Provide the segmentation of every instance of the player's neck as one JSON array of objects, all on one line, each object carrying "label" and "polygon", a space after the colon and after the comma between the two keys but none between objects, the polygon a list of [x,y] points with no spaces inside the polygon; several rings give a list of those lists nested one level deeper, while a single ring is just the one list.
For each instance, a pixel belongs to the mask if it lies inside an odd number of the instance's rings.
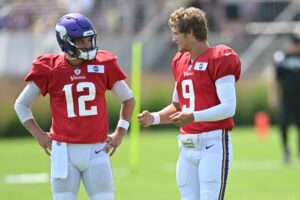
[{"label": "player's neck", "polygon": [[83,62],[83,60],[69,56],[68,54],[66,57],[66,58],[68,62],[68,63],[74,67],[80,67]]},{"label": "player's neck", "polygon": [[191,56],[192,61],[193,60],[197,60],[196,59],[210,48],[210,46],[207,41],[203,41],[205,42],[197,42],[196,44],[192,45],[190,52]]}]

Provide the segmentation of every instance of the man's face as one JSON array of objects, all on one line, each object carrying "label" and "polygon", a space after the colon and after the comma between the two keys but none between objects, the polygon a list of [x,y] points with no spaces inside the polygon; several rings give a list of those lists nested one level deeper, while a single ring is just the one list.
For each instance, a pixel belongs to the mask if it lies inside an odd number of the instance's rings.
[{"label": "man's face", "polygon": [[75,45],[83,51],[86,51],[90,49],[91,47],[92,49],[92,36],[88,36],[86,37],[76,38],[74,41]]},{"label": "man's face", "polygon": [[172,40],[177,46],[179,51],[185,52],[189,50],[188,47],[188,41],[187,34],[181,33],[180,33],[174,28],[171,29],[173,36]]}]

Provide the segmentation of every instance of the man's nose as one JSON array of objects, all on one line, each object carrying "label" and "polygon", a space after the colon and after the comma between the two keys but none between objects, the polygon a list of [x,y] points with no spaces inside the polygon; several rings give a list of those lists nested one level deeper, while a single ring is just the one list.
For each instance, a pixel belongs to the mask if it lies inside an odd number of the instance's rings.
[{"label": "man's nose", "polygon": [[83,48],[87,48],[87,49],[91,48],[92,44],[91,45],[91,41],[85,41],[83,44]]}]

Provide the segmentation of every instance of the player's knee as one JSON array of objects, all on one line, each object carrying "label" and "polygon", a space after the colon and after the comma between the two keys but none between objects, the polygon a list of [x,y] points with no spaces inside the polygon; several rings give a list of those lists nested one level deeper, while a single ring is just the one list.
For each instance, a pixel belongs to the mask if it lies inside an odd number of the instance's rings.
[{"label": "player's knee", "polygon": [[96,163],[91,166],[89,172],[89,176],[91,184],[93,184],[93,186],[100,189],[100,190],[103,189],[104,191],[113,187],[113,179],[111,167],[109,163],[103,162],[99,162],[101,163]]},{"label": "player's knee", "polygon": [[223,195],[225,191],[225,185],[224,185],[220,183],[207,183],[201,182],[200,185],[201,188],[200,193],[200,199],[203,200],[217,200],[219,198],[220,192],[221,191]]},{"label": "player's knee", "polygon": [[94,195],[89,197],[90,199],[91,200],[114,200],[114,195],[113,191],[109,192],[105,192],[97,194]]},{"label": "player's knee", "polygon": [[218,193],[210,191],[201,191],[200,194],[200,199],[203,200],[218,200]]},{"label": "player's knee", "polygon": [[69,177],[66,179],[61,179],[53,178],[51,182],[52,184],[52,191],[53,193],[57,193],[72,192],[73,186],[73,182],[71,178]]},{"label": "player's knee", "polygon": [[53,200],[77,200],[77,196],[74,194],[70,192],[66,192],[64,193],[53,193]]},{"label": "player's knee", "polygon": [[83,175],[83,181],[87,192],[90,197],[92,197],[102,195],[104,199],[113,199],[114,192],[113,191],[113,179],[111,167],[109,163],[104,162],[100,162],[98,163],[93,163],[93,164]]}]

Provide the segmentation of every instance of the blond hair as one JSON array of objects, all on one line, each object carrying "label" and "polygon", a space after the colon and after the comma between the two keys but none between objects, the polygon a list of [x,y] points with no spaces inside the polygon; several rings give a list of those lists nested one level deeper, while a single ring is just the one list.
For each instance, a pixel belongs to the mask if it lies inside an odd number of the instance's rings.
[{"label": "blond hair", "polygon": [[173,12],[170,16],[168,23],[170,28],[174,28],[176,30],[180,33],[188,33],[192,30],[194,35],[197,39],[197,40],[202,41],[207,40],[207,35],[208,29],[207,20],[205,15],[206,15],[204,11],[200,9],[192,7],[186,8],[181,7]]}]

